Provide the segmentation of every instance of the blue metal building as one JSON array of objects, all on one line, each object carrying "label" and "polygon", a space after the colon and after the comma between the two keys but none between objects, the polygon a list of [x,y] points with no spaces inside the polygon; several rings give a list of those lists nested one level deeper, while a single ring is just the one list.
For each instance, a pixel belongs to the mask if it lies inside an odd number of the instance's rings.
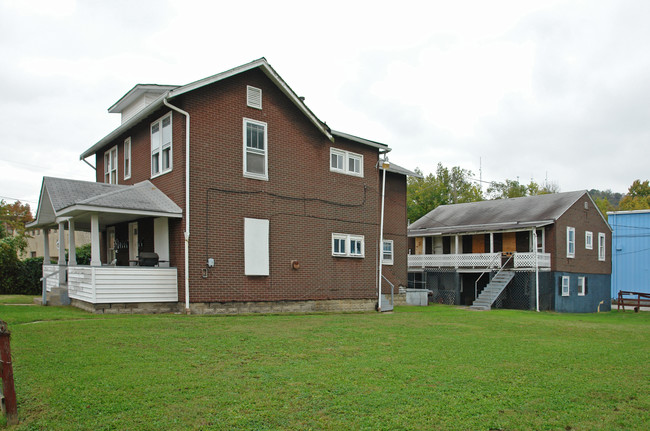
[{"label": "blue metal building", "polygon": [[612,245],[612,272],[611,276],[612,298],[617,298],[619,290],[650,293],[650,210],[639,210],[637,211],[626,211],[608,212],[608,221],[613,230]]}]

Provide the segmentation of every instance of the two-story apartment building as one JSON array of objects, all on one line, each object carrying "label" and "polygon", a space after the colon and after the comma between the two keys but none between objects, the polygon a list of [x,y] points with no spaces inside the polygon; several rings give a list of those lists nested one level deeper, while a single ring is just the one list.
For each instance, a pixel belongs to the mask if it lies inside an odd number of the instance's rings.
[{"label": "two-story apartment building", "polygon": [[[94,311],[142,310],[161,303],[161,309],[201,313],[256,311],[361,310],[374,309],[378,302],[379,266],[384,291],[407,285],[406,176],[412,172],[387,162],[388,145],[335,131],[316,117],[264,58],[184,86],[136,85],[108,110],[122,115],[121,125],[82,153],[80,159],[95,162],[96,184],[45,178],[34,228],[67,224],[92,231],[93,256],[91,267],[80,268],[73,260],[66,265],[67,283],[62,276],[49,284],[66,284],[72,303]],[[382,199],[385,204],[382,232]]]},{"label": "two-story apartment building", "polygon": [[550,310],[569,312],[589,312],[609,310],[611,258],[608,248],[611,243],[611,229],[586,190],[526,197],[440,206],[409,226],[409,269],[410,287],[431,289],[434,301],[486,309],[492,307]]}]

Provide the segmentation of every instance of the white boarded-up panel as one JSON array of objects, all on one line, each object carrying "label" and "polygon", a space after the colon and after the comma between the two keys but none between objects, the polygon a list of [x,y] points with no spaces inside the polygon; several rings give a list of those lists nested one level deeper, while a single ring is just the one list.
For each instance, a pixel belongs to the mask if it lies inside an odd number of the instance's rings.
[{"label": "white boarded-up panel", "polygon": [[269,276],[269,220],[244,218],[244,242],[245,264],[245,275],[250,276]]}]

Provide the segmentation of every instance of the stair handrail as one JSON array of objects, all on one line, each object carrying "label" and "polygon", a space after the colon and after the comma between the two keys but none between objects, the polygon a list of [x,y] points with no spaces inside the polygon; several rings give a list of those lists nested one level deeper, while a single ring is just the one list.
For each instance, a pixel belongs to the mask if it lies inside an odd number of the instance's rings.
[{"label": "stair handrail", "polygon": [[492,260],[491,260],[486,268],[477,279],[475,282],[475,300],[478,296],[477,291],[477,286],[478,282],[482,277],[485,273],[490,272],[493,267],[494,262],[499,258],[500,259],[501,258],[501,254],[499,253],[495,253]]},{"label": "stair handrail", "polygon": [[382,277],[391,287],[391,306],[394,306],[394,286],[382,273]]},{"label": "stair handrail", "polygon": [[53,276],[58,274],[63,270],[68,269],[66,268],[61,268],[47,275],[45,275],[38,280],[43,283],[42,284],[42,304],[43,306],[47,305],[46,293],[47,283],[46,279]]}]

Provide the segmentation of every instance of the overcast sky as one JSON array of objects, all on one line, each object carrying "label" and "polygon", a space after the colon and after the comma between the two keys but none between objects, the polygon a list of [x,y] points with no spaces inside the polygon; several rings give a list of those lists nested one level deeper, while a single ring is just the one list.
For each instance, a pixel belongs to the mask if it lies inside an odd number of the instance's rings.
[{"label": "overcast sky", "polygon": [[186,0],[124,1],[0,0],[0,198],[26,200],[35,209],[43,175],[94,180],[94,171],[78,159],[80,154],[119,125],[119,114],[107,114],[107,109],[137,83],[184,85],[264,56],[318,117],[334,129],[390,145],[390,160],[407,168],[433,172],[437,163],[469,169],[486,181],[518,180],[556,183],[562,191],[597,188],[625,192],[634,179],[650,179],[650,2],[646,0],[534,1],[348,1],[308,2],[262,1],[218,2]]}]

